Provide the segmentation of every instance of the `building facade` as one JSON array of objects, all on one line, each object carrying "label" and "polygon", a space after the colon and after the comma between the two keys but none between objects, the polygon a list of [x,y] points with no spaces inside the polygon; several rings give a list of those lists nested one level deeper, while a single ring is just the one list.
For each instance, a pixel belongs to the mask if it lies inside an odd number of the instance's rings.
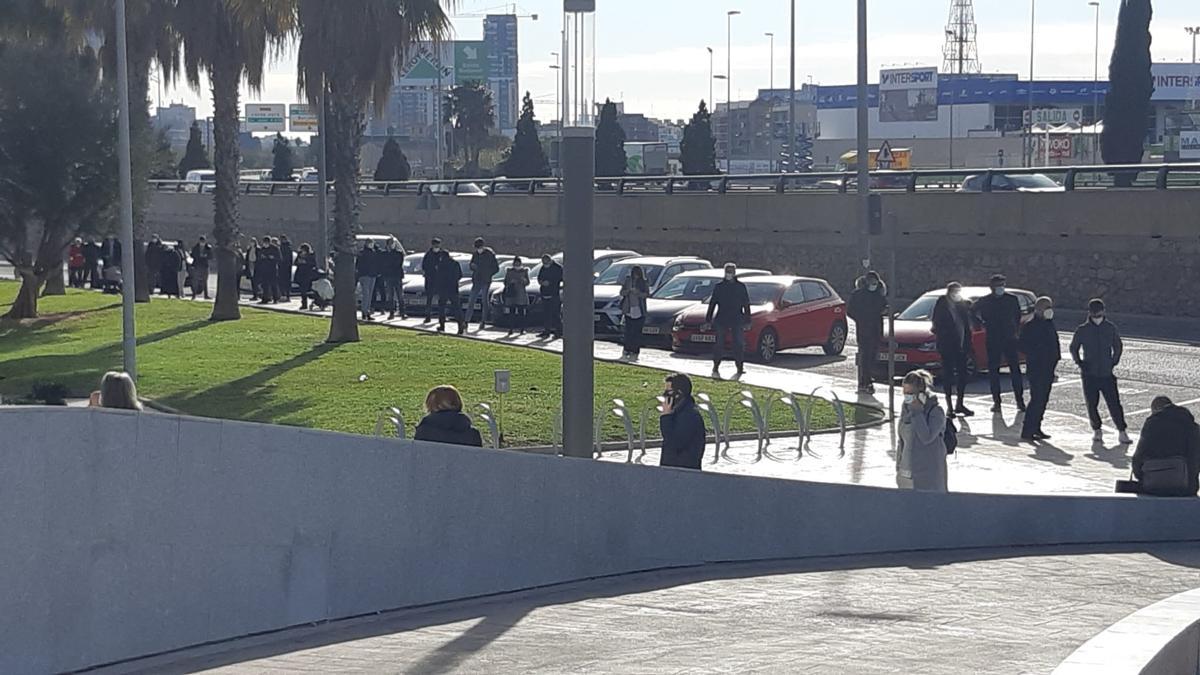
[{"label": "building facade", "polygon": [[489,87],[493,93],[496,110],[497,127],[507,135],[514,135],[520,110],[521,94],[519,87],[518,28],[518,17],[514,15],[490,15],[484,18],[484,43],[486,47],[488,68],[487,73]]}]

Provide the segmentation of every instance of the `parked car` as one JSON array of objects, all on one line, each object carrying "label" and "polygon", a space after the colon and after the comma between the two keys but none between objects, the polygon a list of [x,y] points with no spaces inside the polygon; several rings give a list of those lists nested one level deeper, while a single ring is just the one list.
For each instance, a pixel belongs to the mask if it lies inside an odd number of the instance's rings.
[{"label": "parked car", "polygon": [[215,187],[215,170],[207,169],[190,170],[186,175],[185,180],[187,184],[184,191],[198,193],[211,193]]},{"label": "parked car", "polygon": [[[936,374],[941,371],[942,365],[932,328],[932,315],[937,300],[945,295],[945,289],[939,289],[923,294],[895,317],[896,346],[895,371],[898,376],[914,370],[924,369]],[[987,358],[985,329],[972,321],[972,350],[967,356],[967,367],[970,377],[986,370]],[[884,334],[873,375],[877,379],[886,381],[888,368],[888,327],[885,322]],[[1019,301],[1023,316],[1027,318],[1032,315],[1036,296],[1032,291],[1018,289],[1008,289]],[[991,293],[990,287],[982,286],[963,287],[963,298],[972,303]]]},{"label": "parked car", "polygon": [[[1065,187],[1043,174],[1024,174],[1014,175],[999,173],[994,173],[992,179],[992,192],[1001,192],[1051,193],[1058,192],[1066,192]],[[966,178],[958,189],[958,193],[979,193],[983,191],[985,175],[971,175]]]},{"label": "parked car", "polygon": [[692,256],[683,257],[640,257],[624,259],[614,263],[596,277],[594,290],[595,324],[596,335],[615,335],[621,332],[622,320],[620,292],[624,283],[630,276],[634,267],[641,267],[645,275],[651,295],[681,273],[712,268],[711,262]]},{"label": "parked car", "polygon": [[[744,280],[750,295],[752,315],[751,322],[746,328],[747,354],[767,364],[773,361],[781,350],[819,346],[828,355],[838,355],[844,350],[848,329],[845,303],[827,281],[815,278],[791,276],[763,276]],[[701,353],[711,351],[717,335],[706,322],[708,300],[682,312],[675,320],[672,331],[672,347],[677,352]]]},{"label": "parked car", "polygon": [[[403,287],[403,300],[405,308],[410,314],[419,309],[423,311],[426,304],[426,281],[422,273],[419,272],[411,278],[406,275]],[[471,273],[470,266],[471,254],[465,253],[451,253],[451,258],[460,265],[462,277],[469,278]],[[418,260],[418,271],[421,265]]]},{"label": "parked car", "polygon": [[[542,323],[542,313],[540,287],[537,281],[538,274],[541,270],[540,257],[530,259],[523,259],[530,268],[530,283],[527,289],[529,300],[529,307],[526,321],[533,326]],[[637,252],[626,250],[617,250],[601,249],[594,251],[593,260],[593,279],[597,278],[617,262],[638,256]],[[504,306],[502,293],[503,289],[503,283],[493,283],[489,297],[496,315],[502,322],[508,318],[503,314]],[[561,264],[564,259],[564,253],[559,253],[552,256],[554,260]]]},{"label": "parked car", "polygon": [[[670,348],[672,328],[676,317],[684,311],[709,299],[717,283],[724,278],[724,269],[701,269],[682,273],[658,288],[647,301],[646,320],[643,329],[644,344]],[[737,275],[741,279],[772,275],[770,271],[754,269],[739,269]]]},{"label": "parked car", "polygon": [[446,182],[442,183],[428,183],[423,186],[424,191],[430,194],[441,196],[476,197],[486,197],[487,194],[478,184],[470,182],[465,183]]}]

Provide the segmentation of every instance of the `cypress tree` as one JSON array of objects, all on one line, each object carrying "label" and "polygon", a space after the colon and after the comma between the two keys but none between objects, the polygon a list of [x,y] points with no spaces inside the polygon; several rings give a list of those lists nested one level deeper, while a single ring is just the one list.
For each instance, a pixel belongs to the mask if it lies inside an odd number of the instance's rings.
[{"label": "cypress tree", "polygon": [[207,169],[211,167],[206,151],[201,141],[201,136],[198,122],[193,121],[189,133],[189,137],[184,156],[181,160],[178,167],[180,179],[186,179],[188,172],[199,169]]},{"label": "cypress tree", "polygon": [[408,181],[411,177],[411,167],[407,158],[404,154],[397,141],[390,136],[385,144],[374,174],[374,181]]},{"label": "cypress tree", "polygon": [[527,92],[523,100],[521,113],[518,120],[513,144],[507,156],[498,168],[499,173],[511,178],[531,178],[549,176],[550,166],[537,133],[537,127],[531,95]]},{"label": "cypress tree", "polygon": [[[1151,97],[1154,89],[1152,71],[1150,23],[1152,16],[1151,0],[1121,0],[1115,44],[1110,64],[1110,88],[1106,98],[1106,108],[1101,143],[1102,158],[1106,164],[1136,164],[1142,161],[1147,133]],[[1122,174],[1115,177],[1116,185],[1128,187],[1133,184],[1134,174]]]},{"label": "cypress tree", "polygon": [[716,162],[716,141],[712,132],[711,115],[704,101],[701,101],[697,111],[685,127],[681,144],[681,162],[683,175],[715,175],[719,173]]},{"label": "cypress tree", "polygon": [[294,161],[292,148],[288,140],[277,132],[272,149],[273,163],[271,174],[271,180],[275,182],[289,182],[293,180]]},{"label": "cypress tree", "polygon": [[627,168],[627,159],[624,147],[626,139],[626,134],[617,120],[617,106],[610,100],[606,100],[601,110],[596,130],[595,145],[595,176],[600,177],[613,177],[625,175]]}]

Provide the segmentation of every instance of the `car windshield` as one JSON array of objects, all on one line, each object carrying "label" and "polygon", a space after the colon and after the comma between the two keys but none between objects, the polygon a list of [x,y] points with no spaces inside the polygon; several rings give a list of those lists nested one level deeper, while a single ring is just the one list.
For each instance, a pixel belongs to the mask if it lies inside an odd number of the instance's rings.
[{"label": "car windshield", "polygon": [[912,321],[927,321],[931,320],[934,307],[939,297],[930,294],[919,298],[911,304],[897,317],[899,320]]},{"label": "car windshield", "polygon": [[[622,285],[632,272],[633,268],[640,265],[621,262],[610,266],[596,278],[596,285]],[[655,284],[664,267],[656,265],[641,265],[649,286]]]},{"label": "car windshield", "polygon": [[1061,186],[1052,179],[1042,174],[1034,174],[1030,175],[1012,175],[1008,176],[1009,181],[1015,186],[1019,188],[1033,189],[1048,188],[1057,188]]},{"label": "car windshield", "polygon": [[[778,300],[781,288],[778,284],[768,283],[746,283],[746,285],[751,305],[757,305],[769,303],[774,303]],[[709,300],[706,298],[703,303],[707,304]]]},{"label": "car windshield", "polygon": [[718,279],[709,277],[676,277],[653,294],[653,298],[665,300],[705,301],[710,297]]},{"label": "car windshield", "polygon": [[406,256],[404,263],[404,269],[405,275],[420,275],[423,273],[422,266],[423,254]]}]

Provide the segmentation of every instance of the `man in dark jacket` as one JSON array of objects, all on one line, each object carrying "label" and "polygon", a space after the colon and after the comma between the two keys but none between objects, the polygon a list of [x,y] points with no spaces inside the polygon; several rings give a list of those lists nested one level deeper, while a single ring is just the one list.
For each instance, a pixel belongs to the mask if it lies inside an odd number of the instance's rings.
[{"label": "man in dark jacket", "polygon": [[459,286],[462,275],[462,271],[459,262],[453,259],[448,251],[440,251],[436,267],[434,283],[431,291],[428,276],[426,280],[426,290],[427,296],[432,293],[437,295],[439,319],[438,332],[444,332],[447,311],[448,307],[458,326],[457,334],[461,335],[465,333],[465,325],[461,312]]},{"label": "man in dark jacket", "polygon": [[[975,414],[963,404],[968,375],[968,355],[973,348],[969,302],[962,297],[962,285],[958,282],[952,282],[947,287],[947,291],[935,304],[932,315],[932,329],[936,339],[937,348],[942,361],[942,370],[941,374],[949,418],[953,419],[955,415],[970,416]],[[957,405],[952,397],[955,383],[958,388]]]},{"label": "man in dark jacket", "polygon": [[396,314],[400,314],[401,318],[405,318],[406,312],[403,296],[404,266],[404,260],[406,253],[400,241],[393,237],[388,243],[386,250],[381,251],[377,254],[379,278],[382,280],[385,300],[389,312],[388,319],[394,319]]},{"label": "man in dark jacket", "polygon": [[377,254],[373,242],[366,242],[358,255],[356,261],[356,275],[359,287],[361,313],[363,320],[373,320],[373,303],[376,278],[378,274],[377,265]]},{"label": "man in dark jacket", "polygon": [[1164,396],[1158,396],[1152,401],[1151,408],[1152,413],[1143,426],[1136,449],[1132,458],[1132,468],[1134,477],[1141,482],[1144,477],[1144,466],[1147,461],[1182,457],[1187,463],[1187,489],[1173,494],[1151,493],[1157,496],[1196,496],[1200,489],[1200,430],[1191,412],[1185,408],[1174,405],[1170,399]]},{"label": "man in dark jacket", "polygon": [[1006,292],[1006,277],[998,273],[990,278],[991,294],[976,301],[974,307],[974,315],[983,324],[986,331],[986,340],[990,386],[993,400],[992,413],[1001,412],[1001,388],[999,370],[1003,362],[1008,364],[1016,404],[1019,411],[1025,412],[1024,387],[1019,358],[1019,333],[1022,321],[1022,313],[1018,297]]},{"label": "man in dark jacket", "polygon": [[433,303],[434,292],[431,287],[431,280],[433,280],[432,286],[436,286],[438,265],[442,251],[442,240],[438,237],[434,237],[429,248],[422,259],[422,272],[424,277],[426,306],[424,323],[430,323],[432,319]]},{"label": "man in dark jacket", "polygon": [[1114,424],[1120,433],[1119,441],[1123,444],[1133,443],[1128,434],[1114,370],[1119,363],[1123,352],[1123,345],[1116,326],[1107,320],[1105,303],[1100,299],[1093,299],[1089,304],[1089,319],[1077,328],[1070,346],[1070,352],[1075,363],[1080,368],[1088,413],[1096,442],[1103,442],[1102,424],[1098,408],[1100,396],[1104,397]]},{"label": "man in dark jacket", "polygon": [[856,280],[855,287],[847,306],[847,314],[855,322],[858,348],[858,373],[859,393],[873,393],[874,389],[871,371],[878,356],[883,330],[883,317],[888,307],[887,290],[876,271],[869,271],[865,276]]},{"label": "man in dark jacket", "polygon": [[1052,389],[1056,368],[1061,358],[1061,352],[1058,333],[1053,320],[1054,312],[1052,299],[1044,296],[1036,300],[1033,319],[1022,326],[1019,345],[1026,355],[1027,363],[1026,372],[1029,379],[1030,391],[1029,405],[1023,424],[1021,438],[1026,441],[1034,442],[1051,438],[1041,427]]},{"label": "man in dark jacket", "polygon": [[278,286],[280,294],[285,301],[289,301],[291,289],[294,257],[291,243],[286,235],[281,235],[279,247],[280,251],[280,259],[278,265]]},{"label": "man in dark jacket", "polygon": [[537,337],[542,338],[552,337],[556,339],[560,338],[562,334],[562,305],[561,294],[563,279],[563,267],[548,254],[544,254],[542,258],[542,265],[538,275],[538,280],[544,311],[544,329]]},{"label": "man in dark jacket", "polygon": [[206,237],[201,236],[191,250],[192,264],[192,281],[191,296],[193,300],[202,292],[204,299],[209,299],[208,285],[210,264],[213,253],[211,245],[207,243]]},{"label": "man in dark jacket", "polygon": [[85,260],[85,280],[89,280],[92,289],[97,289],[101,287],[103,283],[101,264],[102,254],[102,249],[99,243],[96,242],[94,238],[90,238],[83,246],[83,253]]},{"label": "man in dark jacket", "polygon": [[465,323],[469,325],[473,319],[476,302],[480,304],[481,312],[479,327],[481,331],[491,318],[490,290],[493,279],[499,272],[499,265],[493,249],[487,246],[484,239],[480,237],[474,241],[475,251],[472,255],[470,263],[472,286],[469,294],[466,312]]},{"label": "man in dark jacket", "polygon": [[735,362],[737,366],[737,376],[744,374],[745,328],[751,320],[751,312],[749,294],[745,284],[738,280],[735,263],[727,263],[724,267],[724,279],[715,286],[709,304],[706,316],[706,322],[716,333],[713,351],[713,365],[712,378],[720,379],[720,366],[723,359],[725,347],[725,337],[729,336],[733,346]]},{"label": "man in dark jacket", "polygon": [[660,417],[660,429],[663,439],[660,466],[701,470],[706,443],[706,430],[704,422],[692,399],[692,382],[688,376],[681,374],[672,374],[666,378],[667,388],[665,394],[666,402],[663,407],[663,413]]},{"label": "man in dark jacket", "polygon": [[162,265],[162,257],[164,249],[160,236],[156,234],[151,236],[144,253],[146,265],[148,290],[151,294],[161,285],[160,272]]}]

